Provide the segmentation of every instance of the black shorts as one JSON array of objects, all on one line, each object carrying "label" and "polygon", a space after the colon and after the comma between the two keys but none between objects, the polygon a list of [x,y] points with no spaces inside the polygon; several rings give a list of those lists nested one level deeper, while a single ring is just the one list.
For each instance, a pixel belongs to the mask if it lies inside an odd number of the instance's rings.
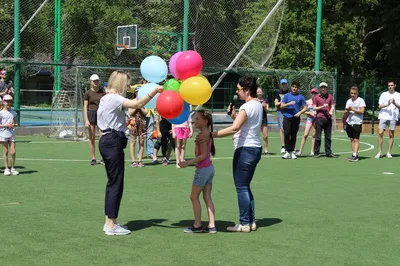
[{"label": "black shorts", "polygon": [[352,139],[359,139],[362,131],[362,125],[350,125],[346,123],[346,132],[348,137]]},{"label": "black shorts", "polygon": [[95,110],[87,110],[87,113],[88,119],[91,125],[97,125],[97,111]]},{"label": "black shorts", "polygon": [[263,118],[262,121],[262,126],[267,126],[268,124],[268,119],[267,118]]}]

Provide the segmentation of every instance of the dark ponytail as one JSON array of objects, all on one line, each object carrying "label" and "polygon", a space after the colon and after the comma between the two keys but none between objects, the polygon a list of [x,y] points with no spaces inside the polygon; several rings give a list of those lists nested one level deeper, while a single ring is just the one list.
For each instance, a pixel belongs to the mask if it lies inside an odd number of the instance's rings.
[{"label": "dark ponytail", "polygon": [[[212,113],[206,110],[200,110],[197,112],[201,113],[204,118],[207,122],[207,124],[210,128],[212,133],[213,131],[213,122]],[[216,151],[214,143],[214,139],[211,137],[212,144],[211,145],[211,155],[214,156],[215,156]]]}]

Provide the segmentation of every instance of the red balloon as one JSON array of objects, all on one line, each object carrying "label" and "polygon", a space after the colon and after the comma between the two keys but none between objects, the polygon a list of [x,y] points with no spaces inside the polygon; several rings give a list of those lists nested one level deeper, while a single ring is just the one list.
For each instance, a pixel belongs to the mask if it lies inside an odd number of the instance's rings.
[{"label": "red balloon", "polygon": [[203,62],[202,58],[199,53],[189,50],[190,51],[186,51],[182,52],[176,60],[176,72],[179,77],[180,80],[184,80],[191,77],[196,76],[201,73],[201,71],[203,67]]},{"label": "red balloon", "polygon": [[156,108],[159,114],[163,117],[167,119],[172,119],[177,117],[182,113],[184,106],[184,101],[178,92],[172,90],[168,90],[161,93],[158,98],[156,102]]}]

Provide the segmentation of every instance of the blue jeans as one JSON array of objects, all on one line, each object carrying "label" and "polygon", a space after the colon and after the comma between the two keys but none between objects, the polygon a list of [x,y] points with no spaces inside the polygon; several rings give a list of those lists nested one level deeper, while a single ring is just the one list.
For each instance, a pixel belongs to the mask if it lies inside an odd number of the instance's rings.
[{"label": "blue jeans", "polygon": [[262,148],[260,147],[240,147],[235,150],[233,160],[233,175],[237,193],[240,216],[240,224],[244,225],[253,223],[255,220],[254,202],[254,198],[250,186],[250,184],[254,175],[256,167],[261,158]]},{"label": "blue jeans", "polygon": [[153,140],[152,137],[154,129],[154,117],[152,114],[150,117],[146,117],[146,123],[147,127],[146,134],[146,146],[147,156],[153,156],[154,150]]}]

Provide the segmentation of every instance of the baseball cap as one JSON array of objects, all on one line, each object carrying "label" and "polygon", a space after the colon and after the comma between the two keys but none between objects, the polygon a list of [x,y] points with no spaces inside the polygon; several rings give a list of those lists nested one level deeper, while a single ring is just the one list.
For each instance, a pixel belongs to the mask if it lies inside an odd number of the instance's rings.
[{"label": "baseball cap", "polygon": [[7,74],[6,70],[1,70],[0,74],[2,75],[6,75]]},{"label": "baseball cap", "polygon": [[13,97],[10,95],[4,95],[3,97],[3,101],[13,101]]},{"label": "baseball cap", "polygon": [[325,82],[321,82],[319,86],[320,87],[328,87],[328,84]]},{"label": "baseball cap", "polygon": [[104,82],[103,85],[103,87],[108,87],[108,82]]},{"label": "baseball cap", "polygon": [[99,76],[96,74],[94,74],[90,76],[90,80],[94,81],[95,80],[99,80]]},{"label": "baseball cap", "polygon": [[287,79],[284,78],[280,80],[280,84],[287,84],[288,83]]},{"label": "baseball cap", "polygon": [[316,88],[312,88],[311,91],[311,93],[317,93],[318,95],[318,90]]}]

